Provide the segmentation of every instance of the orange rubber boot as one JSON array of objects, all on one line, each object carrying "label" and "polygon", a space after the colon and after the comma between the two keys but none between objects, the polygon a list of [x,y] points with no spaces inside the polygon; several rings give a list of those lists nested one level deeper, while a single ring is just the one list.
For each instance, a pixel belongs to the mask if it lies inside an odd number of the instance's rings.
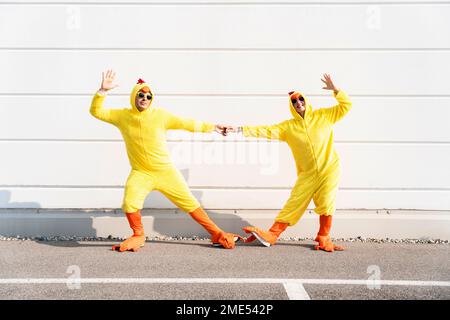
[{"label": "orange rubber boot", "polygon": [[136,213],[125,213],[130,226],[133,231],[133,235],[124,241],[119,245],[115,245],[111,248],[114,250],[117,250],[121,252],[131,250],[129,251],[137,252],[140,248],[144,246],[145,240],[144,230],[143,225],[141,219],[141,213],[139,209]]},{"label": "orange rubber boot", "polygon": [[253,235],[246,239],[246,243],[251,242],[257,239],[266,246],[270,246],[275,244],[277,240],[280,235],[289,225],[288,223],[282,223],[276,221],[269,230],[270,231],[265,231],[260,229],[256,227],[250,226],[243,228],[246,233],[250,233]]},{"label": "orange rubber boot", "polygon": [[339,251],[341,251],[345,249],[341,246],[337,246],[332,243],[330,235],[329,235],[332,223],[332,217],[330,214],[329,216],[321,215],[320,218],[320,228],[316,238],[315,237],[315,241],[319,242],[319,245],[315,246],[316,251],[317,250],[323,250],[329,252],[333,252],[334,250]]},{"label": "orange rubber boot", "polygon": [[233,249],[235,246],[235,242],[243,238],[241,236],[230,233],[227,233],[222,230],[212,221],[204,210],[200,207],[190,213],[190,214],[194,220],[195,220],[206,229],[211,236],[211,238],[213,245],[218,244],[227,249]]}]

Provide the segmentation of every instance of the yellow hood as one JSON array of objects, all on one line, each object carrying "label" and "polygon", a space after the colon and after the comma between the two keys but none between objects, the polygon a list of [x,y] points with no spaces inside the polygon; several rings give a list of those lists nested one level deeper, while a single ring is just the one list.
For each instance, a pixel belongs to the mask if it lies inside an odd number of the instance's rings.
[{"label": "yellow hood", "polygon": [[301,96],[304,98],[305,102],[305,109],[306,107],[305,114],[305,118],[311,114],[312,108],[309,102],[309,101],[305,95],[298,91],[294,91],[289,93],[289,106],[291,113],[295,119],[299,120],[303,120],[303,119],[298,113],[295,109],[292,103],[291,98],[293,96]]},{"label": "yellow hood", "polygon": [[147,87],[149,88],[149,91],[152,96],[152,99],[150,100],[150,104],[148,108],[141,112],[144,112],[150,109],[154,98],[154,96],[149,85],[144,81],[141,79],[140,78],[135,86],[134,86],[130,95],[130,103],[134,111],[140,112],[137,108],[135,104],[135,99],[137,94],[142,88]]}]

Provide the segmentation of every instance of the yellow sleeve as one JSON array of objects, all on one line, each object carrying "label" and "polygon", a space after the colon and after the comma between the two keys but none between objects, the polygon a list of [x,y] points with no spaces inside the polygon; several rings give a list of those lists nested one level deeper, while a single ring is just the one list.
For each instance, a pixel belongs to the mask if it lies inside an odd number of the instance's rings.
[{"label": "yellow sleeve", "polygon": [[348,96],[344,91],[340,90],[337,94],[335,92],[334,95],[335,97],[338,102],[338,104],[332,107],[328,108],[324,108],[320,109],[322,113],[330,122],[334,124],[347,114],[350,109],[352,108],[352,104]]},{"label": "yellow sleeve", "polygon": [[286,139],[286,122],[284,122],[274,125],[252,126],[242,126],[243,134],[245,137],[249,137],[264,138],[285,141]]},{"label": "yellow sleeve", "polygon": [[201,132],[208,133],[213,131],[216,125],[209,123],[195,120],[191,119],[182,118],[174,115],[166,111],[165,110],[166,116],[166,129],[171,130],[184,130],[192,132]]},{"label": "yellow sleeve", "polygon": [[120,118],[120,114],[122,110],[118,109],[109,109],[103,108],[103,103],[106,96],[101,94],[97,92],[93,98],[90,109],[90,113],[96,118],[103,121],[116,125],[118,124]]}]

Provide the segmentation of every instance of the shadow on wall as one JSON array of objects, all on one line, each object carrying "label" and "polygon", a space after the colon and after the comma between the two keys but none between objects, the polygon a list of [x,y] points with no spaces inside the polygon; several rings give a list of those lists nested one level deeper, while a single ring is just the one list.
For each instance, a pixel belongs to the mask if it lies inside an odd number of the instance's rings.
[{"label": "shadow on wall", "polygon": [[11,191],[9,190],[0,190],[0,208],[10,209],[25,208],[39,208],[41,207],[39,203],[37,202],[11,202]]},{"label": "shadow on wall", "polygon": [[[12,194],[8,191],[0,193],[0,199],[2,207],[6,207],[5,203],[10,203],[9,207],[24,208],[14,213],[14,219],[0,219],[7,223],[0,223],[0,234],[11,236],[18,235],[49,238],[54,237],[67,237],[68,241],[36,241],[40,244],[65,247],[92,246],[104,247],[110,249],[110,244],[100,243],[81,244],[77,241],[69,239],[74,237],[93,238],[100,236],[106,238],[110,235],[114,237],[129,237],[132,233],[124,213],[115,209],[103,210],[99,209],[89,212],[70,209],[46,209],[38,214],[34,211],[25,210],[25,208],[41,208],[40,204],[35,202],[13,203],[8,202]],[[209,238],[210,236],[190,215],[174,207],[168,210],[146,209],[142,211],[144,226],[148,237],[152,237],[157,235],[174,237],[178,236],[187,237],[195,236]],[[235,214],[223,213],[206,210],[211,219],[224,231],[245,235],[241,228],[250,224]],[[202,203],[203,191],[192,191],[193,195]],[[187,181],[189,170],[180,170]],[[150,216],[154,226],[149,225],[149,220]],[[206,244],[192,243],[192,245],[204,245]],[[106,218],[103,222],[101,218]]]},{"label": "shadow on wall", "polygon": [[[45,212],[40,212],[41,204],[37,202],[11,202],[12,194],[10,190],[0,190],[0,228],[0,235],[7,236],[46,237],[46,238],[66,236],[67,237],[73,236],[90,237],[96,237],[96,230],[93,226],[92,219],[88,214],[84,217],[78,212],[74,213],[73,210],[63,209],[45,209]],[[46,244],[52,244],[52,242],[46,242]]]},{"label": "shadow on wall", "polygon": [[[154,214],[153,219],[154,222],[153,227],[154,232],[166,236],[174,236],[191,237],[193,236],[206,237],[210,236],[203,227],[198,224],[189,214],[179,210],[179,223],[167,223],[167,219],[162,218]],[[205,210],[210,218],[222,229],[225,231],[239,234],[243,234],[242,228],[251,224],[235,214],[215,212],[211,210]],[[201,206],[203,207],[202,199],[203,195],[202,191],[197,190],[192,192],[193,196],[199,201]],[[187,182],[190,174],[188,169],[184,169],[180,171]],[[151,212],[145,215],[152,216]]]}]

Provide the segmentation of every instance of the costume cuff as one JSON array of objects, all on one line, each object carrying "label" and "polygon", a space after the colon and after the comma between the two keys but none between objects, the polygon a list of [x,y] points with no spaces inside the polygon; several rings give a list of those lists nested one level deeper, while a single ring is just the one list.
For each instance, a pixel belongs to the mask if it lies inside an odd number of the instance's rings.
[{"label": "costume cuff", "polygon": [[337,93],[333,93],[335,97],[341,96],[346,94],[345,93],[342,89],[341,89],[339,89]]},{"label": "costume cuff", "polygon": [[107,94],[107,91],[102,89],[99,89],[97,92],[99,95],[104,96]]}]

